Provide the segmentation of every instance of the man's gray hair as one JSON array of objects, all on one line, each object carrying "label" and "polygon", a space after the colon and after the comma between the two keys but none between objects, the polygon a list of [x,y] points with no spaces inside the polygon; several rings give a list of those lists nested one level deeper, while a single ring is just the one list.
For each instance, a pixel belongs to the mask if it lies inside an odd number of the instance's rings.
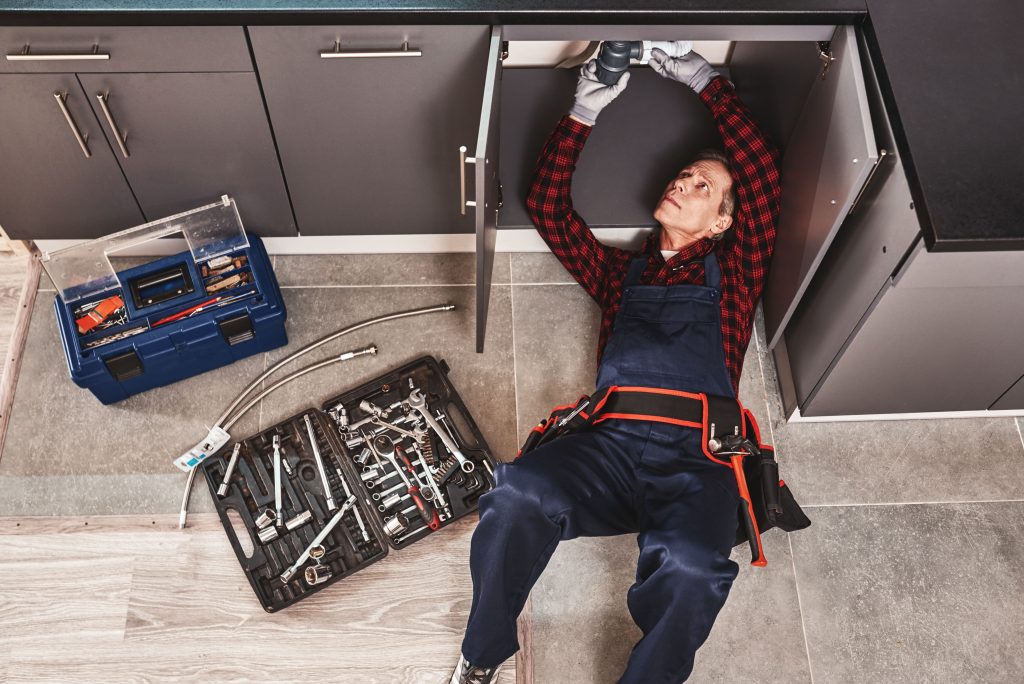
[{"label": "man's gray hair", "polygon": [[[707,160],[715,161],[721,163],[730,175],[730,179],[732,179],[732,170],[730,158],[720,150],[708,148],[698,152],[691,163]],[[735,190],[735,181],[731,180],[730,186],[723,194],[723,198],[719,208],[719,214],[725,215],[734,216],[737,203],[737,196]],[[722,239],[727,231],[718,234],[718,235],[711,239],[718,240]]]}]

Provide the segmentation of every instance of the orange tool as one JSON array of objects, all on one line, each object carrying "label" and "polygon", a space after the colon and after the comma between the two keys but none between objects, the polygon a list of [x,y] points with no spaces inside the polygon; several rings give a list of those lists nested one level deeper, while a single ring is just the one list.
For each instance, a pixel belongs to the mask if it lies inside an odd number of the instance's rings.
[{"label": "orange tool", "polygon": [[120,296],[116,295],[103,300],[81,318],[76,319],[76,325],[80,335],[84,335],[101,323],[118,310],[125,306],[123,300]]}]

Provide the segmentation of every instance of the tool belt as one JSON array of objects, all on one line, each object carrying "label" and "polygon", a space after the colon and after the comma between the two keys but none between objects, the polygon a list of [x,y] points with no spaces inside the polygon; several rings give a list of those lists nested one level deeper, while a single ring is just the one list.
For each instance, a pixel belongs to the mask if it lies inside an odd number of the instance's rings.
[{"label": "tool belt", "polygon": [[810,522],[783,481],[779,479],[778,466],[773,447],[762,443],[758,427],[752,413],[735,398],[655,388],[615,386],[599,390],[591,396],[584,395],[574,403],[556,407],[548,418],[533,428],[518,453],[517,458],[556,438],[582,430],[610,419],[620,419],[659,422],[702,430],[701,446],[704,454],[710,460],[733,470],[741,499],[735,545],[748,542],[754,566],[767,565],[760,539],[761,531],[776,527],[788,532],[808,527]]}]

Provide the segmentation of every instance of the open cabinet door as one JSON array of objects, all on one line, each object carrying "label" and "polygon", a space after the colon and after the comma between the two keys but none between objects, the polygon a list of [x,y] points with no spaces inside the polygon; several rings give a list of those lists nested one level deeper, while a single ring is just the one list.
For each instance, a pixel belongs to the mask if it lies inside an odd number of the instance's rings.
[{"label": "open cabinet door", "polygon": [[474,157],[464,160],[474,165],[474,201],[465,203],[475,209],[476,259],[476,351],[481,354],[484,345],[494,257],[498,212],[502,204],[501,185],[498,175],[499,167],[499,118],[503,51],[502,26],[494,26],[491,33],[479,130]]},{"label": "open cabinet door", "polygon": [[764,315],[769,348],[774,348],[844,219],[848,214],[878,161],[879,156],[872,127],[863,71],[853,26],[838,27],[831,43],[832,61],[822,77],[815,81],[782,160],[782,183],[781,210],[774,254],[763,297]]}]

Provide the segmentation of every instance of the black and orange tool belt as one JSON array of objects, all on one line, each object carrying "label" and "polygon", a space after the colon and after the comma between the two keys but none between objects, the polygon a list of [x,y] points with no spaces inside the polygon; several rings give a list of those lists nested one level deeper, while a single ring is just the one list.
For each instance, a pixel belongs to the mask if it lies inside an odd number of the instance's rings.
[{"label": "black and orange tool belt", "polygon": [[764,566],[766,562],[759,533],[775,526],[791,531],[808,527],[810,523],[778,474],[778,467],[773,448],[762,443],[754,415],[735,398],[656,388],[613,386],[580,398],[575,403],[556,407],[548,418],[533,428],[519,452],[518,457],[558,437],[590,427],[611,419],[653,421],[703,430],[701,443],[704,456],[733,470],[741,499],[736,543],[749,542],[753,565]]}]

